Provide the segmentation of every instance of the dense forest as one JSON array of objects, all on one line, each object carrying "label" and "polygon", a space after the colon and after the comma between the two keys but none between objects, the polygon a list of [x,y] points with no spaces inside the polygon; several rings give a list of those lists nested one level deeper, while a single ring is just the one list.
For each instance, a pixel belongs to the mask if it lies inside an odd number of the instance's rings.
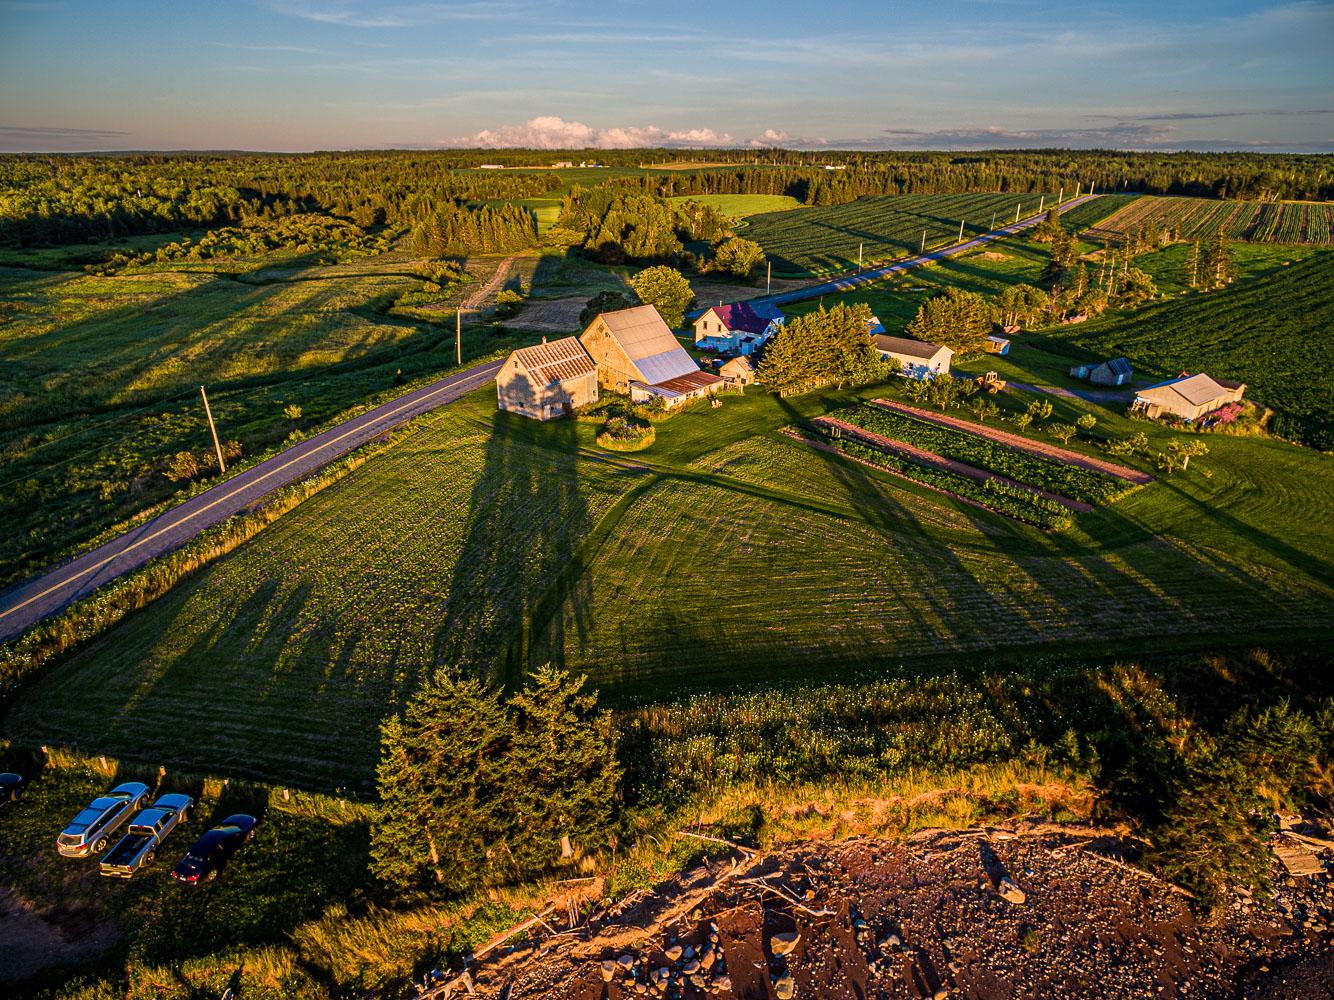
[{"label": "dense forest", "polygon": [[414,257],[466,256],[472,254],[510,253],[537,246],[538,241],[535,218],[530,210],[513,204],[474,207],[460,206],[450,203],[414,228],[411,246]]},{"label": "dense forest", "polygon": [[709,150],[709,168],[651,169],[695,162],[700,150],[591,150],[580,153],[525,150],[453,150],[283,154],[0,155],[0,246],[45,246],[120,238],[128,235],[235,224],[244,220],[323,211],[364,226],[416,226],[452,204],[538,197],[563,186],[555,171],[465,171],[485,163],[513,167],[551,167],[560,162],[587,162],[647,169],[644,177],[616,181],[657,196],[733,193],[787,194],[814,206],[840,204],[868,194],[1071,191],[1078,185],[1106,190],[1253,200],[1334,199],[1334,159],[1327,155],[1029,150],[968,153]]},{"label": "dense forest", "polygon": [[581,249],[606,263],[678,261],[685,240],[716,241],[729,234],[728,219],[712,207],[691,201],[676,207],[664,197],[653,192],[640,190],[636,184],[614,181],[586,190],[575,185],[564,201],[557,225],[546,234],[547,242]]}]

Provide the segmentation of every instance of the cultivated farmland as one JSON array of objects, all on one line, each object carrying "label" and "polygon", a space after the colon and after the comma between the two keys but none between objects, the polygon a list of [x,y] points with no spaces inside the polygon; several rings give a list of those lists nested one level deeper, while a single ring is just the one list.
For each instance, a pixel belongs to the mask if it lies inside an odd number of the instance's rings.
[{"label": "cultivated farmland", "polygon": [[918,251],[925,230],[927,248],[957,239],[962,219],[965,237],[991,231],[993,218],[997,227],[1014,220],[1016,207],[1021,206],[1025,217],[1037,210],[1041,196],[1054,206],[1057,192],[1044,195],[970,194],[913,194],[864,197],[845,205],[803,209],[795,212],[769,213],[750,217],[742,235],[760,244],[774,263],[776,273],[820,274],[843,270],[856,265],[859,245],[864,245],[864,263],[874,263]]},{"label": "cultivated farmland", "polygon": [[1331,214],[1334,204],[1302,202],[1264,203],[1177,197],[1143,197],[1080,235],[1086,240],[1104,242],[1135,232],[1145,224],[1175,230],[1182,240],[1206,239],[1221,231],[1232,239],[1290,244],[1327,244],[1331,242]]},{"label": "cultivated farmland", "polygon": [[[51,669],[13,703],[4,726],[30,740],[79,743],[148,759],[327,787],[368,782],[376,750],[376,724],[435,664],[462,664],[508,676],[547,660],[589,673],[612,705],[698,687],[861,671],[938,656],[1038,648],[1102,653],[1117,638],[1163,648],[1242,635],[1313,633],[1334,615],[1334,510],[1326,488],[1331,460],[1272,441],[1218,437],[1189,470],[1083,515],[1061,535],[1047,534],[856,462],[789,441],[781,429],[893,388],[875,385],[857,393],[728,397],[719,411],[700,407],[661,424],[652,450],[625,459],[592,452],[595,424],[533,424],[494,413],[494,390],[483,390],[428,419],[431,426],[314,497],[254,540]],[[1123,435],[1143,426],[1098,409],[1099,428]]]}]

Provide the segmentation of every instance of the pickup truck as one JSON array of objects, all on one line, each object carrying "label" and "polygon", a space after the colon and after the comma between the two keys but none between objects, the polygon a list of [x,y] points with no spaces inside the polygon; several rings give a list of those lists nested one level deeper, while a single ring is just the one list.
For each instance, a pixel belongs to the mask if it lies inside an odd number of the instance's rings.
[{"label": "pickup truck", "polygon": [[186,820],[194,801],[190,796],[179,794],[162,795],[151,807],[141,812],[130,824],[127,832],[99,864],[101,875],[128,878],[141,868],[153,863],[157,847],[177,825]]}]

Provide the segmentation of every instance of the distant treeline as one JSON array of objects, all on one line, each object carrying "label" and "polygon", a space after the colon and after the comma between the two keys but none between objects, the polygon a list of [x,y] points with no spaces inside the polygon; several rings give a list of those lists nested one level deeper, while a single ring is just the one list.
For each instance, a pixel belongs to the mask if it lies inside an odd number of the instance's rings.
[{"label": "distant treeline", "polygon": [[346,218],[363,227],[384,224],[409,227],[456,203],[526,198],[541,195],[562,184],[555,173],[455,173],[435,154],[364,153],[287,156],[238,155],[46,156],[0,156],[0,244],[19,247],[53,245],[240,223],[244,220],[320,212]]},{"label": "distant treeline", "polygon": [[587,150],[582,152],[519,150],[452,150],[435,152],[397,151],[299,154],[152,154],[113,156],[34,154],[0,156],[0,244],[18,246],[54,245],[236,223],[249,218],[320,212],[346,218],[363,227],[383,224],[414,226],[451,203],[509,200],[540,196],[563,185],[559,173],[510,171],[456,172],[488,163],[512,167],[550,167],[559,162],[595,162],[610,166],[644,168],[699,161],[727,166],[665,171],[619,181],[660,196],[714,193],[786,194],[812,205],[840,204],[868,194],[1071,191],[1076,188],[1239,199],[1334,199],[1334,158],[1328,155],[1229,153],[1132,153],[1111,151],[1025,150],[969,153],[748,150]]}]

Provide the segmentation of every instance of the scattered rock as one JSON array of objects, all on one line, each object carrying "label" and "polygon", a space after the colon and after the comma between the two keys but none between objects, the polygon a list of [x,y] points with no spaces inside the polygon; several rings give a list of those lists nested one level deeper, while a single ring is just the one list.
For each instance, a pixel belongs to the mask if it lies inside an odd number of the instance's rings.
[{"label": "scattered rock", "polygon": [[1014,881],[1007,876],[1000,880],[997,890],[1002,899],[1013,904],[1023,904],[1026,898],[1024,893]]},{"label": "scattered rock", "polygon": [[611,982],[617,969],[617,965],[615,961],[609,959],[603,961],[601,964],[602,978],[604,982]]},{"label": "scattered rock", "polygon": [[774,983],[774,988],[775,996],[780,1000],[792,1000],[796,991],[796,985],[794,980],[790,974],[785,974]]},{"label": "scattered rock", "polygon": [[933,1000],[947,1000],[949,995],[948,990],[944,987],[940,987],[933,993]]},{"label": "scattered rock", "polygon": [[800,932],[780,932],[771,936],[771,952],[776,956],[784,956],[789,954],[795,949],[801,938]]},{"label": "scattered rock", "polygon": [[709,947],[704,950],[700,957],[700,962],[705,971],[711,970],[716,960],[716,956],[713,948]]},{"label": "scattered rock", "polygon": [[725,975],[717,976],[713,981],[713,988],[719,992],[729,992],[733,986],[729,977]]},{"label": "scattered rock", "polygon": [[682,957],[683,949],[679,944],[674,944],[664,949],[664,954],[669,961],[676,962]]},{"label": "scattered rock", "polygon": [[617,962],[623,969],[628,970],[632,969],[635,963],[635,957],[627,953],[620,956],[617,960]]}]

